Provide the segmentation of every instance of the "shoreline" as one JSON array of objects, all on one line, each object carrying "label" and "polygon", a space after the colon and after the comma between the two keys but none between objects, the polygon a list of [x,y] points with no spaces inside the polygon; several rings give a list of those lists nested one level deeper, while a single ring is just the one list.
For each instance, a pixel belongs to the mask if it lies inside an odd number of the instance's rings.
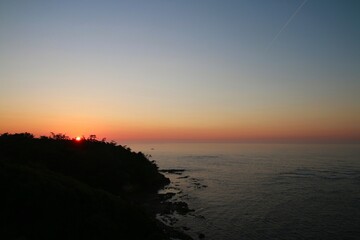
[{"label": "shoreline", "polygon": [[145,209],[145,211],[149,214],[151,218],[155,220],[158,227],[162,230],[164,234],[170,238],[174,238],[184,240],[195,240],[181,229],[168,224],[167,224],[157,217],[159,216],[166,215],[171,215],[175,213],[175,212],[179,214],[184,215],[194,211],[188,207],[187,203],[183,202],[172,202],[168,201],[176,194],[162,193],[154,193],[146,196],[142,203],[138,203]]},{"label": "shoreline", "polygon": [[[182,240],[194,240],[191,236],[186,233],[183,228],[176,227],[172,225],[177,221],[175,218],[174,222],[166,223],[157,216],[172,215],[176,213],[184,216],[185,215],[195,211],[195,210],[189,208],[188,204],[183,201],[169,201],[179,193],[170,192],[160,193],[160,191],[166,191],[166,187],[172,184],[171,183],[170,179],[164,176],[167,179],[163,186],[159,188],[157,192],[149,193],[143,196],[134,197],[139,205],[142,206],[150,217],[155,220],[157,225],[163,232],[167,236],[171,239],[174,238]],[[157,171],[163,175],[163,173],[177,174],[180,175],[186,170],[182,169],[161,169]]]},{"label": "shoreline", "polygon": [[[186,231],[191,231],[191,229],[185,226],[174,226],[179,219],[175,216],[177,215],[186,216],[190,214],[194,216],[195,209],[190,208],[187,202],[175,198],[181,196],[182,192],[183,192],[181,188],[172,186],[171,185],[175,183],[170,180],[167,175],[170,174],[175,176],[179,179],[186,179],[190,176],[183,176],[183,173],[187,171],[184,169],[159,169],[158,171],[171,181],[165,185],[156,193],[148,195],[143,205],[142,205],[151,216],[151,217],[156,219],[158,225],[164,232],[168,236],[172,239],[173,238],[184,240],[193,240],[198,238],[192,236]],[[200,232],[195,233],[199,239],[206,238],[204,234]],[[197,184],[198,183],[194,183],[196,188]],[[178,190],[175,193],[174,190]]]}]

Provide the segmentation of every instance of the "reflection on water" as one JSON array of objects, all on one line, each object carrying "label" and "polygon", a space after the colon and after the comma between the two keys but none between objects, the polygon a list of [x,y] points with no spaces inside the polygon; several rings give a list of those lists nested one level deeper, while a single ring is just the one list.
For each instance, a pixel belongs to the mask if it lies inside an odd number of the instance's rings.
[{"label": "reflection on water", "polygon": [[193,214],[183,217],[179,216],[175,226],[185,226],[189,233],[197,238],[198,233],[204,233],[207,239],[346,239],[360,239],[360,145],[335,145],[237,144],[133,144],[129,146],[138,151],[142,151],[153,156],[161,169],[174,168],[187,169],[182,175],[168,174],[172,181],[170,188],[178,189],[179,194],[175,197],[188,202],[190,207],[196,210]]}]

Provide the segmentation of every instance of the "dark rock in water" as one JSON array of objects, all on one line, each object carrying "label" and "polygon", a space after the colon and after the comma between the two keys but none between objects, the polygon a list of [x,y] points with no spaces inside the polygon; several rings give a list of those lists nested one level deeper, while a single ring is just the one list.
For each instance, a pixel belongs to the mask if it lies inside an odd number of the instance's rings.
[{"label": "dark rock in water", "polygon": [[184,169],[163,169],[158,171],[160,172],[174,174],[182,175],[181,174],[186,170]]},{"label": "dark rock in water", "polygon": [[158,213],[165,214],[172,214],[175,212],[177,212],[179,214],[184,215],[188,213],[193,212],[194,210],[189,208],[187,203],[183,202],[165,202],[167,201],[163,202],[162,201],[161,205],[157,206],[157,209],[155,209]]},{"label": "dark rock in water", "polygon": [[195,211],[190,209],[189,210],[188,204],[184,202],[177,202],[173,203],[173,209],[180,214],[182,214],[183,215],[192,211]]},{"label": "dark rock in water", "polygon": [[183,226],[182,229],[186,231],[190,230],[190,228],[185,226]]},{"label": "dark rock in water", "polygon": [[183,177],[178,177],[178,179],[182,179],[189,178],[189,176],[181,176]]},{"label": "dark rock in water", "polygon": [[164,201],[171,199],[171,198],[177,194],[173,193],[166,193],[164,194],[159,194],[159,198],[161,202]]},{"label": "dark rock in water", "polygon": [[167,186],[162,189],[167,190],[174,190],[179,191],[180,189],[180,188],[172,186]]},{"label": "dark rock in water", "polygon": [[205,235],[203,233],[199,233],[198,235],[199,239],[201,239],[205,238]]},{"label": "dark rock in water", "polygon": [[172,226],[173,225],[178,221],[178,219],[172,216],[166,215],[161,215],[161,218],[160,219],[168,225]]}]

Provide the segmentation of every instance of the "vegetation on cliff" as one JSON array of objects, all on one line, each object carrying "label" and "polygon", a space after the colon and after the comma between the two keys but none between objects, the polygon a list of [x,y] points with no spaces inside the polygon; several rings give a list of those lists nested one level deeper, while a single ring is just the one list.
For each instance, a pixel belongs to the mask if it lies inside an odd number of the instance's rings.
[{"label": "vegetation on cliff", "polygon": [[71,139],[61,134],[54,134],[50,137],[35,138],[31,133],[20,134],[1,134],[0,139],[0,190],[2,194],[0,206],[1,218],[0,235],[1,239],[168,239],[154,218],[146,213],[139,203],[138,196],[156,192],[160,188],[167,184],[169,180],[159,173],[156,164],[148,159],[142,152],[137,153],[128,148],[116,144],[112,142],[98,141],[94,136],[78,141]]}]

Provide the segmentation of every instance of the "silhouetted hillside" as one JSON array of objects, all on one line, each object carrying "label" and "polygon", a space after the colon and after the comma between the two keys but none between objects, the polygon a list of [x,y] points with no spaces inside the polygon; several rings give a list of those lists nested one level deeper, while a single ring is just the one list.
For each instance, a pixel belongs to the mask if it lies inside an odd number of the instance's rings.
[{"label": "silhouetted hillside", "polygon": [[29,133],[24,134],[4,134],[0,136],[0,179],[1,183],[0,188],[2,194],[0,208],[1,215],[0,238],[5,239],[167,239],[153,218],[147,215],[142,208],[135,203],[141,201],[133,196],[154,192],[170,181],[157,171],[157,166],[141,153],[136,153],[127,148],[103,141],[92,139],[77,141],[62,137],[50,137],[35,138]]}]

